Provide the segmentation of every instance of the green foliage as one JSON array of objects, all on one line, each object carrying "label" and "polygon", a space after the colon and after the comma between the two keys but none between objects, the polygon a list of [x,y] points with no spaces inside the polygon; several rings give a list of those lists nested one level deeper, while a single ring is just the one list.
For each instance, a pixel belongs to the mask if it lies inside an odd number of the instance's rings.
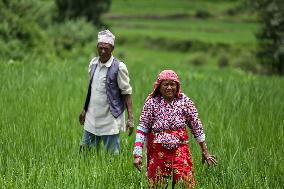
[{"label": "green foliage", "polygon": [[199,66],[206,65],[207,63],[207,56],[203,53],[198,53],[194,55],[191,61],[191,63],[195,66]]},{"label": "green foliage", "polygon": [[203,19],[207,19],[207,18],[211,17],[211,14],[206,10],[197,10],[195,16],[197,18]]},{"label": "green foliage", "polygon": [[55,0],[56,5],[58,9],[58,20],[61,21],[68,19],[72,19],[80,17],[84,17],[89,21],[96,25],[96,26],[100,27],[104,26],[100,18],[102,13],[104,13],[108,11],[110,7],[111,3],[111,0],[59,0]]},{"label": "green foliage", "polygon": [[95,43],[97,39],[97,31],[95,27],[90,23],[85,20],[86,19],[80,18],[82,19],[72,20],[68,20],[63,23],[57,24],[55,24],[49,27],[48,31],[50,36],[52,36],[54,42],[54,46],[57,53],[60,54],[61,51],[66,50],[70,50],[75,46],[79,46],[81,47],[89,43]]},{"label": "green foliage", "polygon": [[42,25],[46,25],[49,21],[42,19],[40,19],[43,15],[40,8],[44,3],[40,1],[29,0],[25,1],[24,0],[16,1],[17,0],[6,1],[2,0],[0,3],[0,17],[1,21],[0,30],[0,54],[1,58],[10,59],[20,59],[24,58],[25,54],[29,53],[41,54],[45,53],[51,49],[51,44],[48,38],[44,29],[40,25],[38,22],[40,20]]},{"label": "green foliage", "polygon": [[218,58],[218,65],[221,69],[222,68],[229,66],[229,58],[227,54],[228,53],[222,52],[224,53],[221,52]]},{"label": "green foliage", "polygon": [[221,15],[225,11],[230,8],[234,7],[237,1],[230,1],[218,0],[218,2],[211,0],[212,1],[205,0],[207,1],[183,0],[134,0],[113,0],[110,12],[106,13],[114,16],[119,16],[128,15],[126,16],[131,17],[146,16],[144,15],[155,17],[160,17],[172,15],[174,18],[174,15],[185,15],[195,17],[197,11],[202,10],[206,10],[213,17]]},{"label": "green foliage", "polygon": [[65,50],[69,51],[75,46],[81,47],[89,43],[93,43],[96,38],[96,28],[90,23],[82,19],[68,20],[59,24],[52,22],[56,10],[53,1],[22,0],[18,1],[14,0],[8,1],[0,0],[0,15],[1,22],[0,29],[0,55],[2,59],[20,60],[24,59],[27,54],[34,54],[34,56],[46,57],[56,55],[54,54],[63,55]]},{"label": "green foliage", "polygon": [[283,1],[279,0],[263,0],[259,1],[252,1],[252,3],[259,13],[260,19],[262,26],[261,31],[257,35],[259,42],[259,46],[258,57],[261,63],[265,65],[268,69],[275,73],[283,75],[284,73],[284,5]]},{"label": "green foliage", "polygon": [[247,52],[248,53],[244,53],[240,55],[233,61],[233,65],[236,67],[248,72],[253,73],[258,73],[259,71],[258,64],[257,66],[256,61],[253,55],[252,54]]}]

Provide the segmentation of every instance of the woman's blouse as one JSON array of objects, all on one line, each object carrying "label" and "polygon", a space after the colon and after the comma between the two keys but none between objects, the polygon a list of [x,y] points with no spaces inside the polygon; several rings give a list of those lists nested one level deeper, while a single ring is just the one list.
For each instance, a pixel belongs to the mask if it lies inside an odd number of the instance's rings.
[{"label": "woman's blouse", "polygon": [[137,130],[136,139],[134,147],[134,157],[142,157],[142,149],[145,142],[146,137],[150,132],[155,133],[162,133],[170,130],[174,131],[183,129],[187,126],[189,126],[191,132],[198,142],[202,142],[205,141],[205,133],[204,135],[202,124],[198,116],[197,110],[192,100],[183,93],[180,98],[174,98],[170,103],[166,101],[163,97],[159,95],[155,97],[151,98],[145,102],[140,118],[139,123]]}]

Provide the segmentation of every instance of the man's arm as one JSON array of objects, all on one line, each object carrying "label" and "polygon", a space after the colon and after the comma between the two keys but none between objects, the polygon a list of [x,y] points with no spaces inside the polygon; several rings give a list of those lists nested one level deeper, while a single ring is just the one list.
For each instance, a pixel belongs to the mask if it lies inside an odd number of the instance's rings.
[{"label": "man's arm", "polygon": [[134,126],[133,118],[132,105],[132,99],[131,94],[124,94],[123,96],[127,111],[128,115],[127,125],[128,133],[129,137],[132,134]]},{"label": "man's arm", "polygon": [[94,64],[94,61],[98,61],[97,60],[96,56],[95,58],[93,58],[90,62],[88,71],[90,78],[88,89],[88,90],[85,102],[83,109],[80,114],[79,117],[79,121],[81,125],[84,125],[86,115],[86,111],[87,112],[90,99],[91,93],[91,84],[92,80],[91,71],[92,64]]},{"label": "man's arm", "polygon": [[119,67],[119,69],[117,79],[118,85],[121,91],[122,96],[123,94],[123,99],[127,110],[128,116],[127,125],[128,135],[130,136],[132,134],[134,126],[133,118],[132,105],[132,100],[131,96],[132,92],[132,88],[130,84],[130,80],[128,72],[126,65],[122,62],[120,62]]}]

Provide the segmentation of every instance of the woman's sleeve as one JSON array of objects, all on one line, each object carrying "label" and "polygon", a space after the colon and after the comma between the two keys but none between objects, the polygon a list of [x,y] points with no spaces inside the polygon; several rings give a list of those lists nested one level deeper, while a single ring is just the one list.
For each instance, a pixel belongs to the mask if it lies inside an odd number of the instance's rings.
[{"label": "woman's sleeve", "polygon": [[197,110],[192,100],[186,97],[185,103],[186,107],[186,122],[189,127],[191,132],[198,143],[206,141],[205,140],[205,135],[203,130],[203,126],[200,119],[199,119]]},{"label": "woman's sleeve", "polygon": [[145,142],[147,136],[150,130],[152,123],[153,118],[152,113],[153,113],[152,108],[152,99],[151,99],[144,103],[144,105],[143,110],[140,116],[139,124],[137,128],[136,134],[136,138],[134,146],[134,150],[133,152],[134,158],[138,157],[142,157],[142,152],[143,146]]}]

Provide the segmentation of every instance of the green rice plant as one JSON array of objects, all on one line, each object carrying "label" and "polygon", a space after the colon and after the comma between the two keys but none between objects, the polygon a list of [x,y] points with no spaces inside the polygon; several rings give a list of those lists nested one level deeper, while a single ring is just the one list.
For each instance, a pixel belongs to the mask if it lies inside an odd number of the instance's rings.
[{"label": "green rice plant", "polygon": [[[141,174],[135,170],[132,163],[133,159],[132,155],[134,136],[128,137],[125,133],[121,133],[121,153],[117,156],[112,156],[101,151],[97,153],[95,149],[84,155],[79,155],[78,151],[83,129],[78,122],[78,115],[82,108],[87,88],[88,77],[87,71],[89,55],[93,53],[91,49],[85,49],[75,49],[64,59],[54,57],[49,60],[30,57],[26,57],[26,62],[0,62],[0,80],[1,84],[0,93],[0,147],[1,151],[0,160],[0,187],[6,188],[147,188],[147,183],[145,163]],[[133,90],[134,118],[136,127],[145,98],[151,91],[157,74],[164,69],[173,69],[179,74],[182,84],[182,89],[195,103],[198,109],[199,115],[203,123],[209,150],[218,157],[219,165],[211,168],[201,164],[201,153],[198,145],[194,139],[190,136],[190,145],[196,181],[196,188],[280,188],[284,185],[283,140],[283,117],[284,107],[282,102],[284,81],[281,77],[267,77],[251,75],[241,71],[232,69],[220,70],[208,67],[195,67],[185,63],[184,58],[191,58],[190,54],[140,48],[131,48],[131,46],[118,46],[114,55],[120,51],[124,52],[124,61],[127,65],[130,73]]]}]

